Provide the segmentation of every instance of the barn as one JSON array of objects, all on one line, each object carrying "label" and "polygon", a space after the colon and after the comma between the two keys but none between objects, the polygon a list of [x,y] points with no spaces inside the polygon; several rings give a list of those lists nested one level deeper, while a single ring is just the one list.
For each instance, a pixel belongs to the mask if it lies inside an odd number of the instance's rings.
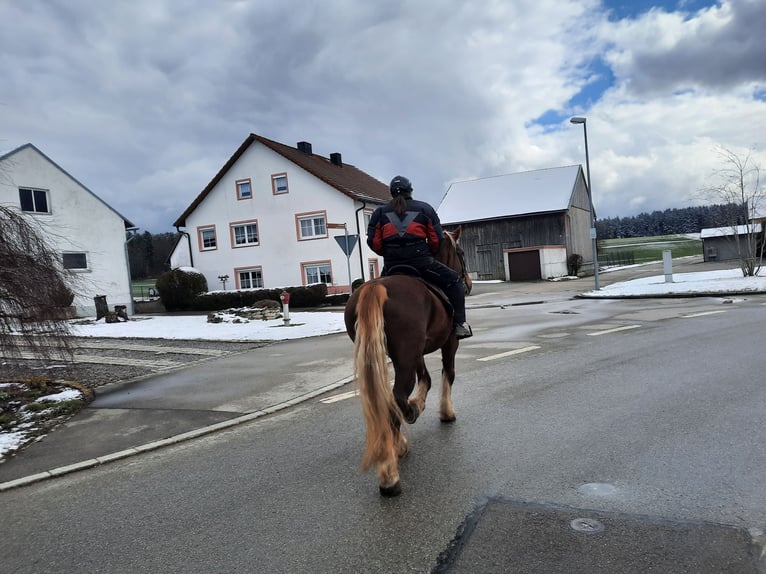
[{"label": "barn", "polygon": [[522,172],[452,183],[437,210],[441,222],[446,229],[462,226],[461,244],[465,252],[466,266],[475,280],[527,281],[568,275],[567,261],[570,256],[578,255],[582,257],[581,272],[593,274],[593,254],[591,234],[591,205],[582,166],[575,165]]},{"label": "barn", "polygon": [[[752,223],[747,225],[731,226],[702,229],[700,235],[703,251],[703,258],[704,262],[735,260],[745,257],[748,252],[755,253],[755,242],[761,234],[762,223]],[[747,243],[752,240],[753,244],[748,250]]]}]

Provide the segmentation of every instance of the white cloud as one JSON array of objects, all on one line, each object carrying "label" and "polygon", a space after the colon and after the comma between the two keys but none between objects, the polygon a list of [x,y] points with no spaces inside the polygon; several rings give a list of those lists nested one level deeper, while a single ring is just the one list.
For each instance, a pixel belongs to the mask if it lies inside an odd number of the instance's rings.
[{"label": "white cloud", "polygon": [[[417,196],[437,205],[451,180],[584,162],[581,128],[565,121],[571,115],[587,115],[593,185],[598,212],[603,215],[629,215],[637,211],[689,205],[689,192],[700,186],[713,161],[715,144],[742,150],[760,143],[765,104],[752,95],[764,89],[762,41],[752,32],[764,18],[756,0],[729,1],[694,14],[669,14],[656,10],[630,21],[610,21],[598,0],[550,0],[447,2],[432,0],[364,3],[341,0],[312,5],[297,0],[211,3],[146,0],[128,3],[54,1],[0,4],[0,67],[5,71],[0,101],[0,146],[7,149],[31,141],[139,227],[156,232],[168,229],[251,131],[288,144],[307,139],[321,155],[341,151],[345,160],[386,182],[398,172],[412,178]],[[588,64],[598,57],[611,66],[616,84],[603,94],[595,91],[592,106],[575,109],[568,103],[594,76]],[[560,126],[541,127],[535,120],[552,109],[564,119]]]}]

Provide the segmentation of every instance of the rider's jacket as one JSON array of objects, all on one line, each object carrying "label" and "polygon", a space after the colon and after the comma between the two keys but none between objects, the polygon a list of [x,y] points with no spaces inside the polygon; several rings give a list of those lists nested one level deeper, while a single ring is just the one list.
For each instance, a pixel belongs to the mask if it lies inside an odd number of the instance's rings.
[{"label": "rider's jacket", "polygon": [[367,232],[367,243],[376,253],[383,256],[387,264],[398,262],[406,262],[412,265],[416,265],[429,262],[438,251],[443,233],[438,216],[433,208],[427,203],[409,198],[404,218],[400,218],[389,203],[377,208],[371,217]]}]

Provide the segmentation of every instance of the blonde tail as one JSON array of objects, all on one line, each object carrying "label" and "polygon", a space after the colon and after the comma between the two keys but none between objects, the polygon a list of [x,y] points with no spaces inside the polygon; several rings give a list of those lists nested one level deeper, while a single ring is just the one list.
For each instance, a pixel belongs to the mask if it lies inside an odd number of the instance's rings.
[{"label": "blonde tail", "polygon": [[376,282],[361,287],[356,308],[356,331],[354,347],[354,367],[357,383],[359,387],[366,428],[365,452],[362,461],[362,468],[367,469],[379,462],[390,459],[395,447],[393,423],[396,416],[402,424],[401,413],[395,402],[388,381],[388,371],[383,309],[387,296],[386,287]]}]

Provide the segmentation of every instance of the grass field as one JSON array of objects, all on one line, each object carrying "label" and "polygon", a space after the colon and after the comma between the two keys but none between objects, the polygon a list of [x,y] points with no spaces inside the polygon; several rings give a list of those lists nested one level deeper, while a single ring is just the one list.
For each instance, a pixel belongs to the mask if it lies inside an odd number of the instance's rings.
[{"label": "grass field", "polygon": [[692,235],[667,235],[660,236],[637,238],[627,238],[599,240],[599,260],[603,259],[605,264],[611,260],[625,262],[629,260],[636,264],[662,260],[664,250],[670,250],[673,258],[698,255],[702,258],[702,244],[700,239]]}]

